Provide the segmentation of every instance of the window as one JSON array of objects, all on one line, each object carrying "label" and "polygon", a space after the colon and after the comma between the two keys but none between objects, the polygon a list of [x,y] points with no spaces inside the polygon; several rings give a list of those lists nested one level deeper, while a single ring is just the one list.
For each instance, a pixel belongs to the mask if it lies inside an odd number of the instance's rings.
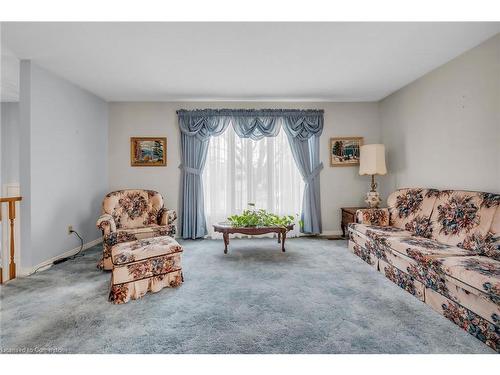
[{"label": "window", "polygon": [[220,237],[219,233],[214,234],[212,225],[217,222],[226,221],[227,217],[234,214],[240,214],[243,210],[248,208],[248,203],[255,203],[255,208],[262,208],[279,215],[292,215],[296,217],[296,224],[291,236],[297,235],[299,231],[298,219],[300,216],[304,184],[291,153],[286,135],[282,129],[276,137],[266,137],[258,141],[238,137],[231,126],[220,136],[211,138],[203,176],[205,207],[208,233],[212,237]]}]

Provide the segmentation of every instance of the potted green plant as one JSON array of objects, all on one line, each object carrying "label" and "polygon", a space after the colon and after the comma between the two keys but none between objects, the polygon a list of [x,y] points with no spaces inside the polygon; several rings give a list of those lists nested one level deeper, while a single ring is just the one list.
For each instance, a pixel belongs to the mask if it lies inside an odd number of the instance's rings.
[{"label": "potted green plant", "polygon": [[245,209],[241,215],[232,215],[227,218],[230,224],[236,227],[266,227],[273,226],[288,227],[294,223],[294,217],[291,215],[287,215],[281,216],[271,213],[270,213],[263,209],[255,209],[255,203],[248,203],[249,209]]}]

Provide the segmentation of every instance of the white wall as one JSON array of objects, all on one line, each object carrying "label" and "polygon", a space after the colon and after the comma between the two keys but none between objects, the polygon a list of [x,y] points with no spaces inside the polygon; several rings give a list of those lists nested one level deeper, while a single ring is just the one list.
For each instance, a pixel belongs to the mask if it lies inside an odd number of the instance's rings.
[{"label": "white wall", "polygon": [[484,43],[431,72],[381,101],[380,108],[382,127],[382,140],[386,144],[389,174],[384,189],[386,194],[398,187],[422,186],[427,187],[474,190],[500,193],[500,33]]},{"label": "white wall", "polygon": [[2,154],[1,161],[1,184],[15,183],[19,183],[19,103],[15,102],[3,102],[1,105],[1,150]]},{"label": "white wall", "polygon": [[[0,196],[14,196],[18,195],[19,173],[19,141],[20,137],[19,130],[20,126],[19,121],[19,103],[15,102],[1,102],[0,149]],[[1,205],[3,221],[0,224],[0,238],[1,246],[0,257],[5,260],[2,264],[3,270],[3,279],[8,281],[9,277],[8,267],[9,261],[9,235],[8,204]],[[19,214],[20,203],[16,203],[15,237],[14,236],[16,246],[15,259],[16,264],[20,263],[19,252],[21,248],[20,233],[20,226],[21,218]]]},{"label": "white wall", "polygon": [[103,195],[108,191],[107,146],[107,103],[94,95],[28,61],[21,61],[21,84],[20,101],[22,151],[20,160],[21,166],[21,189],[24,197],[22,213],[22,267],[31,267],[78,246],[79,242],[74,235],[68,235],[67,230],[68,225],[73,225],[87,243],[99,238],[100,234],[95,227],[95,221],[100,213],[100,206]]},{"label": "white wall", "polygon": [[[377,103],[321,103],[235,102],[182,103],[156,102],[146,102],[142,103],[109,103],[109,190],[129,188],[146,188],[159,191],[166,199],[166,206],[178,209],[179,195],[180,134],[175,111],[179,109],[213,108],[320,108],[325,110],[325,124],[321,142],[321,158],[325,167],[321,174],[321,182],[323,229],[325,233],[340,232],[340,206],[356,206],[362,204],[364,195],[369,189],[369,181],[367,177],[359,176],[357,167],[341,168],[329,168],[329,138],[336,136],[364,136],[366,143],[380,142],[380,127]],[[133,136],[167,136],[167,167],[130,167],[130,144],[128,139]]]},{"label": "white wall", "polygon": [[[113,190],[127,188],[147,188],[160,191],[165,197],[167,206],[178,209],[179,197],[180,158],[179,133],[175,110],[182,108],[320,108],[325,110],[325,125],[321,143],[321,158],[325,166],[321,176],[323,227],[325,233],[339,232],[340,226],[340,207],[363,205],[363,197],[369,186],[369,177],[358,175],[358,168],[329,168],[329,138],[336,136],[365,136],[365,143],[383,142],[387,146],[388,176],[379,178],[384,195],[398,187],[423,186],[500,192],[500,34],[376,103],[221,102],[174,102],[109,103],[28,61],[22,61],[21,68],[19,118],[2,103],[2,179],[4,183],[19,179],[23,199],[21,206],[23,255],[21,265],[28,268],[78,246],[76,238],[67,234],[67,226],[71,224],[89,242],[101,237],[94,225],[104,193]],[[130,167],[130,136],[166,136],[168,140],[168,167]],[[18,164],[5,165],[5,154],[17,153],[19,146],[8,141],[9,137],[21,139]],[[16,120],[21,125],[15,129]]]}]

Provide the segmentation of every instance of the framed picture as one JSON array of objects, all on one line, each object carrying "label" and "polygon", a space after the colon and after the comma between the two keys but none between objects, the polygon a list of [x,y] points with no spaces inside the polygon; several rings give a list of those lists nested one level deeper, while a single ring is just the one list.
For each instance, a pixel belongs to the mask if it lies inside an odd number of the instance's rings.
[{"label": "framed picture", "polygon": [[333,167],[354,166],[359,165],[360,152],[360,148],[363,144],[363,137],[339,137],[335,138],[330,138],[330,166]]},{"label": "framed picture", "polygon": [[167,137],[130,137],[131,157],[131,166],[167,166]]}]

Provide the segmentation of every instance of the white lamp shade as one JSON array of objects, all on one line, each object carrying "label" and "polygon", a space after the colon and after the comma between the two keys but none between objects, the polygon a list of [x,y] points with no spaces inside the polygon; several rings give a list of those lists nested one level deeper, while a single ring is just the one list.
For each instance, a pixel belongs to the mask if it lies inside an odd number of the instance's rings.
[{"label": "white lamp shade", "polygon": [[359,174],[362,175],[385,175],[387,172],[385,160],[385,148],[383,144],[370,144],[361,146],[360,151],[360,163]]}]

